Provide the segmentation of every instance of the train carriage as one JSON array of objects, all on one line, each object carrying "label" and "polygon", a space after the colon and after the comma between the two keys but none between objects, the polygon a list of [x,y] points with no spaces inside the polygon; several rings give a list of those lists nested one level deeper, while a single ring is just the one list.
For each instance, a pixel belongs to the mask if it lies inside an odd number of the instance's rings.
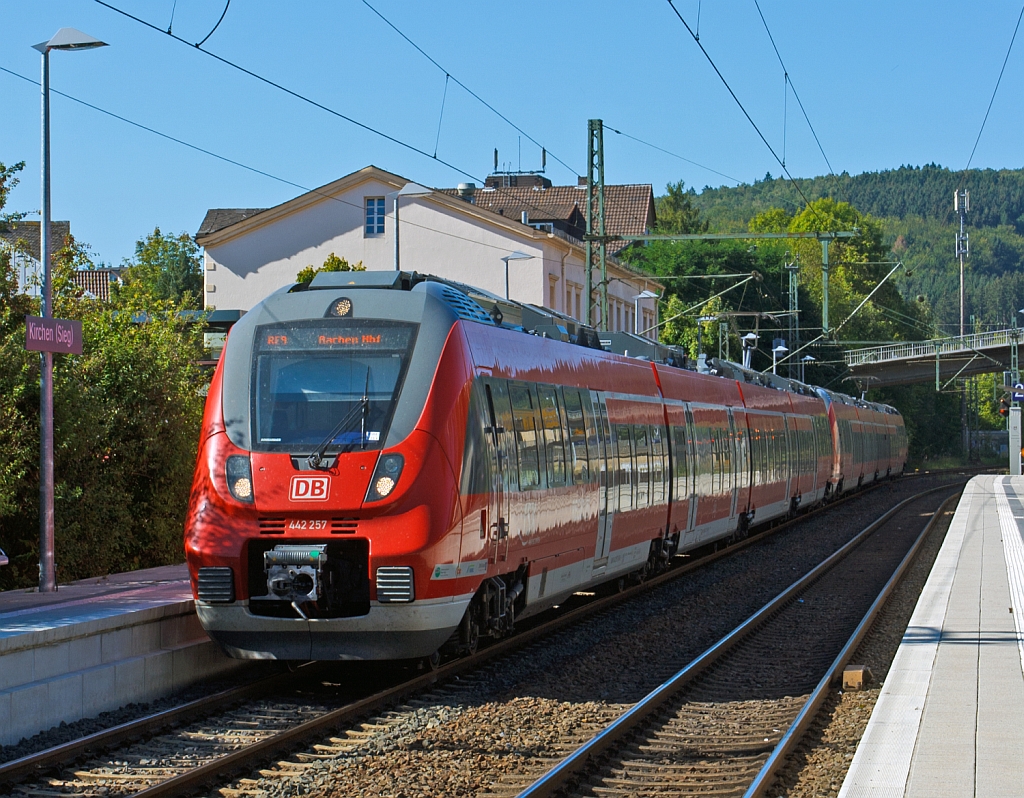
[{"label": "train carriage", "polygon": [[213,639],[235,657],[290,659],[398,659],[472,650],[481,635],[505,635],[517,619],[560,602],[573,592],[659,568],[675,553],[745,532],[748,525],[791,513],[865,480],[901,470],[906,451],[901,419],[895,411],[718,362],[715,376],[596,349],[596,334],[580,326],[570,342],[558,324],[525,328],[530,310],[476,290],[423,276],[396,272],[320,274],[310,283],[289,286],[260,303],[234,327],[210,386],[186,530],[186,552],[200,620]]}]

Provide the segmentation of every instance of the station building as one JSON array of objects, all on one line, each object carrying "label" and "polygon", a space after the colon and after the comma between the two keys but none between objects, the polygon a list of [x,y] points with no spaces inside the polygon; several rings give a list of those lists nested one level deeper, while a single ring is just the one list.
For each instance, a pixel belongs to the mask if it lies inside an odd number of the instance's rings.
[{"label": "station building", "polygon": [[[209,209],[195,238],[204,249],[205,303],[209,308],[246,310],[296,277],[305,266],[320,267],[331,254],[371,270],[417,271],[472,285],[505,296],[507,274],[509,299],[544,306],[584,321],[586,185],[555,186],[540,174],[513,173],[491,175],[483,186],[464,184],[452,189],[430,189],[372,165],[271,208]],[[623,245],[609,247],[608,268],[609,328],[657,337],[657,298],[664,286],[650,276],[635,272],[614,255]],[[605,187],[606,229],[609,235],[645,234],[653,228],[656,218],[651,185],[614,185]],[[599,273],[595,268],[593,323],[599,324]]]}]

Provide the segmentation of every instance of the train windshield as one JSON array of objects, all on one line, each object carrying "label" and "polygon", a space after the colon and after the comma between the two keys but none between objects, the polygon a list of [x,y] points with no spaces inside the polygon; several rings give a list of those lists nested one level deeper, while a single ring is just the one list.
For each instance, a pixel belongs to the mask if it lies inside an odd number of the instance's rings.
[{"label": "train windshield", "polygon": [[318,320],[257,327],[253,369],[253,447],[255,451],[309,453],[335,431],[326,452],[382,448],[415,343],[418,325],[383,321],[343,320]]}]

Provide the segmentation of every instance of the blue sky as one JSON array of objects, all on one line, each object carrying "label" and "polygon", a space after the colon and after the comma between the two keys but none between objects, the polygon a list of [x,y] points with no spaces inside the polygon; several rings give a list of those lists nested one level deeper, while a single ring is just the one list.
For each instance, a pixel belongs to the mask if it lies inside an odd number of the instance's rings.
[{"label": "blue sky", "polygon": [[[437,134],[446,77],[359,0],[295,3],[235,0],[205,48],[428,153],[417,154],[277,90],[90,0],[0,1],[0,66],[38,81],[40,56],[30,45],[48,39],[62,26],[76,27],[112,45],[99,50],[51,55],[51,87],[177,138],[305,187],[316,187],[372,163],[424,184],[441,187],[488,175],[496,147],[506,168],[538,169],[540,148],[450,81]],[[585,168],[587,119],[592,118],[714,170],[701,168],[606,130],[606,181],[652,183],[659,194],[675,179],[698,187],[752,181],[782,171],[665,0],[637,2],[496,2],[369,0],[376,8],[447,70],[549,150],[547,175],[556,183],[572,183]],[[853,173],[935,162],[956,169],[966,166],[1020,11],[1019,0],[966,5],[949,1],[833,3],[759,0],[779,51],[833,169]],[[52,100],[53,218],[70,220],[76,237],[92,246],[95,259],[114,265],[132,254],[136,240],[158,226],[165,232],[196,231],[208,207],[268,207],[301,193],[301,189],[217,160],[55,96]],[[781,157],[784,123],[786,163],[794,177],[821,174],[828,170],[791,93],[784,109],[784,75],[753,1],[707,2],[676,0],[676,7],[693,29],[700,11],[699,38],[767,139]],[[27,162],[7,210],[39,209],[39,88],[0,70],[0,162]],[[1020,131],[1024,125],[1024,31],[1020,33],[972,166],[1000,168],[1024,167]],[[109,0],[166,31],[173,11],[173,33],[194,44],[210,32],[224,8],[224,0]]]}]

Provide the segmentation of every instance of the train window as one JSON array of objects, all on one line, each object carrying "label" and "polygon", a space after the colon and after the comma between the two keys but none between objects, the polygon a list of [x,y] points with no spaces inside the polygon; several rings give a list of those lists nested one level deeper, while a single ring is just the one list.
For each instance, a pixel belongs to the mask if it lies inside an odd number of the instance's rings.
[{"label": "train window", "polygon": [[674,500],[688,500],[690,493],[690,489],[688,483],[690,454],[685,427],[677,426],[671,428],[672,438],[672,460],[674,484],[673,493]]},{"label": "train window", "polygon": [[484,431],[490,428],[488,401],[489,386],[484,386],[480,379],[474,381],[469,404],[462,467],[461,495],[466,496],[488,493],[491,489],[492,470],[495,447]]},{"label": "train window", "polygon": [[650,502],[650,455],[648,441],[648,431],[646,425],[634,425],[633,429],[635,448],[636,470],[635,480],[636,486],[636,506],[640,507],[647,506]]},{"label": "train window", "polygon": [[567,451],[569,462],[567,466],[571,470],[572,480],[575,484],[583,484],[589,481],[589,470],[587,440],[587,428],[579,391],[575,389],[564,388],[562,392],[566,418],[567,430]]},{"label": "train window", "polygon": [[732,454],[732,437],[729,429],[724,429],[720,431],[721,437],[721,459],[723,479],[723,490],[727,492],[731,492],[732,486],[733,463]]},{"label": "train window", "polygon": [[619,464],[619,468],[616,481],[618,488],[619,502],[617,507],[621,510],[628,509],[633,506],[633,474],[634,468],[632,460],[631,443],[631,433],[629,425],[617,425],[615,431],[616,435]]},{"label": "train window", "polygon": [[[355,447],[375,450],[383,448],[417,334],[418,325],[384,321],[332,319],[263,325],[256,329],[252,377],[253,450],[258,451],[308,453],[334,431],[327,453]],[[348,421],[338,429],[339,422]]]},{"label": "train window", "polygon": [[509,390],[514,420],[518,455],[519,485],[522,490],[534,489],[540,486],[540,472],[538,450],[538,435],[533,392],[529,386],[510,383]]},{"label": "train window", "polygon": [[666,500],[665,477],[665,447],[661,425],[652,425],[651,430],[651,503],[657,505],[663,504]]},{"label": "train window", "polygon": [[541,385],[537,389],[543,430],[549,487],[561,486],[565,484],[565,455],[563,443],[563,426],[554,387]]}]

